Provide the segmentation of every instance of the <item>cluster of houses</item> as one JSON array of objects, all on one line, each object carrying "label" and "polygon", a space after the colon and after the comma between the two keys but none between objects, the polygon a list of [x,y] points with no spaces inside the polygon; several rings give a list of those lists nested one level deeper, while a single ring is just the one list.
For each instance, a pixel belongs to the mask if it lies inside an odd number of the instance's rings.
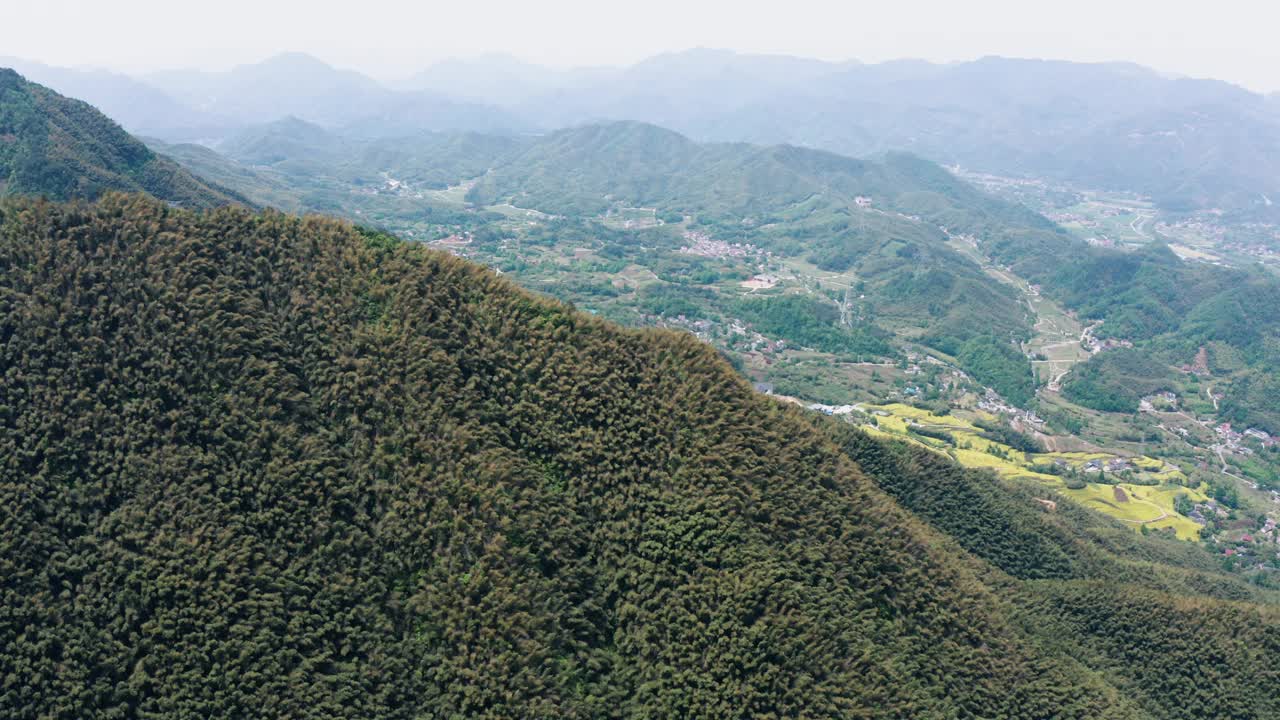
[{"label": "cluster of houses", "polygon": [[1263,430],[1256,428],[1250,428],[1240,432],[1233,429],[1231,423],[1225,422],[1215,427],[1214,431],[1220,442],[1217,446],[1223,450],[1248,456],[1254,453],[1253,449],[1244,444],[1246,439],[1255,441],[1267,448],[1275,446],[1279,440]]},{"label": "cluster of houses", "polygon": [[460,234],[451,234],[445,237],[433,240],[430,244],[448,247],[460,247],[470,245],[473,241],[473,235],[469,232],[464,232]]},{"label": "cluster of houses", "polygon": [[766,273],[759,273],[740,283],[742,287],[750,289],[769,289],[775,287],[781,279],[777,275]]},{"label": "cluster of houses", "polygon": [[767,258],[772,256],[772,251],[763,251],[759,248],[749,243],[730,243],[720,240],[713,239],[705,233],[698,231],[685,231],[682,236],[689,244],[681,247],[679,252],[698,256],[719,259],[756,257],[763,256]]},{"label": "cluster of houses", "polygon": [[1094,459],[1087,462],[1081,467],[1082,471],[1089,474],[1110,473],[1119,473],[1135,469],[1130,461],[1124,458],[1114,457],[1105,460],[1101,459]]},{"label": "cluster of houses", "polygon": [[1193,521],[1201,525],[1207,525],[1210,518],[1221,519],[1228,518],[1229,512],[1216,501],[1211,498],[1202,503],[1195,503],[1191,511],[1186,516]]},{"label": "cluster of houses", "polygon": [[852,405],[843,405],[835,406],[817,403],[813,403],[806,406],[808,409],[816,411],[826,415],[846,415],[852,413],[856,408]]},{"label": "cluster of houses", "polygon": [[1174,237],[1190,235],[1206,240],[1216,245],[1226,241],[1226,229],[1217,223],[1199,219],[1186,219],[1171,223],[1163,221],[1156,221],[1154,228],[1157,234],[1167,237]]},{"label": "cluster of houses", "polygon": [[1251,532],[1245,532],[1239,539],[1223,549],[1222,555],[1229,557],[1234,557],[1241,561],[1258,563],[1256,567],[1264,567],[1260,561],[1264,559],[1258,552],[1260,545],[1280,545],[1280,531],[1274,518],[1267,517],[1261,527]]},{"label": "cluster of houses", "polygon": [[1008,404],[993,390],[988,388],[983,398],[978,401],[976,408],[994,414],[1009,416],[1016,421],[1020,421],[1034,427],[1044,426],[1045,420],[1041,418],[1031,411],[1018,408]]},{"label": "cluster of houses", "polygon": [[1274,247],[1263,244],[1227,243],[1222,245],[1222,249],[1232,252],[1253,257],[1264,263],[1276,264],[1280,262],[1280,252]]},{"label": "cluster of houses", "polygon": [[1126,339],[1111,338],[1099,339],[1086,334],[1082,343],[1083,348],[1092,354],[1123,348],[1133,348],[1134,344],[1130,341]]},{"label": "cluster of houses", "polygon": [[[1151,396],[1145,397],[1140,400],[1140,411],[1149,413],[1155,411],[1158,403],[1161,409],[1169,409],[1176,410],[1178,406],[1178,397],[1175,393],[1168,391],[1164,391]],[[1180,433],[1184,436],[1187,434],[1185,430]]]},{"label": "cluster of houses", "polygon": [[[788,347],[785,340],[772,340],[744,325],[739,320],[733,320],[728,329],[731,339],[741,335],[740,339],[732,339],[730,345],[736,350],[744,352],[759,352],[767,354],[774,354],[783,352]],[[769,362],[768,357],[765,362]]]},{"label": "cluster of houses", "polygon": [[391,177],[388,173],[384,172],[380,174],[384,184],[380,186],[369,185],[365,186],[358,186],[354,189],[356,193],[375,196],[384,195],[390,195],[420,199],[425,199],[425,194],[412,188],[407,182]]},{"label": "cluster of houses", "polygon": [[1256,533],[1256,537],[1252,539],[1258,542],[1268,542],[1280,544],[1280,530],[1277,529],[1277,524],[1275,518],[1267,517],[1264,522],[1263,526]]}]

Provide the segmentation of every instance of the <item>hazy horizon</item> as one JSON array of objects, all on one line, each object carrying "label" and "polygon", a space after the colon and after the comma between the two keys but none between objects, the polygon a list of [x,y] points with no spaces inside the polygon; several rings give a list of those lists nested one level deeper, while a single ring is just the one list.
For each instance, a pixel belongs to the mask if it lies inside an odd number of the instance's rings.
[{"label": "hazy horizon", "polygon": [[867,3],[841,4],[796,0],[783,13],[773,4],[656,0],[641,7],[602,7],[584,0],[554,0],[536,5],[499,2],[473,8],[443,3],[409,4],[387,0],[369,0],[355,13],[335,3],[290,1],[268,4],[234,0],[186,17],[157,0],[127,0],[109,4],[52,0],[9,9],[10,21],[0,28],[0,54],[57,66],[101,68],[134,75],[180,68],[219,70],[260,61],[286,51],[307,53],[339,68],[356,70],[386,82],[403,78],[440,61],[500,54],[552,68],[628,65],[658,54],[701,48],[872,63],[908,58],[950,64],[990,56],[1093,62],[1132,62],[1167,74],[1224,80],[1262,93],[1280,92],[1280,44],[1273,42],[1270,29],[1280,23],[1280,10],[1238,0],[1222,0],[1211,15],[1204,12],[1202,3],[1137,0],[1127,3],[1081,0],[1064,13],[1009,0],[981,0],[961,5],[923,0],[904,0],[889,7]]}]

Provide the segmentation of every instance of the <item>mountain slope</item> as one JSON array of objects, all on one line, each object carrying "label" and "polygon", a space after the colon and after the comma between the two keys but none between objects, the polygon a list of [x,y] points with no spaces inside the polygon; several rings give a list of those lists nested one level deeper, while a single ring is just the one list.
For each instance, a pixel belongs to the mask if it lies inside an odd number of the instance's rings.
[{"label": "mountain slope", "polygon": [[240,163],[205,146],[191,143],[170,144],[154,138],[141,138],[152,150],[170,158],[198,176],[223,187],[229,188],[258,206],[274,208],[290,212],[302,213],[309,209],[304,200],[304,191],[282,176]]},{"label": "mountain slope", "polygon": [[1262,268],[1234,268],[1182,260],[1163,242],[1134,251],[1092,247],[1058,235],[993,236],[983,247],[994,259],[1009,266],[1084,319],[1101,322],[1102,333],[1138,344],[1136,351],[1097,355],[1072,370],[1063,389],[1072,401],[1102,411],[1131,413],[1139,409],[1141,396],[1177,387],[1178,368],[1189,364],[1202,347],[1213,347],[1214,362],[1205,370],[1227,390],[1222,419],[1280,434],[1280,412],[1276,411],[1275,389],[1280,386],[1280,342],[1273,309],[1280,300],[1280,278]]},{"label": "mountain slope", "polygon": [[156,154],[89,105],[65,97],[25,80],[12,70],[0,69],[0,194],[36,194],[64,200],[75,197],[95,198],[108,191],[146,192],[164,200],[190,207],[208,207],[242,201],[238,196],[196,178],[169,159]]},{"label": "mountain slope", "polygon": [[[1131,666],[1114,672],[1138,694],[1119,693],[1102,674],[1027,633],[1018,610],[994,590],[1008,581],[896,505],[810,420],[752,392],[712,350],[681,333],[624,330],[524,293],[482,268],[330,221],[226,210],[195,216],[137,197],[113,198],[93,207],[11,202],[0,211],[0,356],[9,371],[0,377],[0,492],[8,509],[1,531],[0,652],[18,680],[0,691],[0,708],[13,717],[108,714],[326,717],[515,716],[1058,717],[1153,718],[1188,681],[1170,674],[1171,694]],[[1260,712],[1276,710],[1255,660],[1222,630],[1197,645],[1167,648],[1169,663],[1213,659]],[[1276,642],[1264,608],[1240,605],[1238,637],[1266,652]],[[1100,606],[1093,600],[1069,603],[1071,617],[1086,617]],[[1109,647],[1083,657],[1104,663]]]}]

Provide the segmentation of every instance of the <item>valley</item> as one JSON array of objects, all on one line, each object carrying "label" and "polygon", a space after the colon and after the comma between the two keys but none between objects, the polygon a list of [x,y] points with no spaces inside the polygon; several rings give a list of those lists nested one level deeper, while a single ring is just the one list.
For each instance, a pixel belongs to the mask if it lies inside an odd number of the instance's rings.
[{"label": "valley", "polygon": [[[894,159],[879,166],[801,150],[699,145],[660,129],[625,123],[585,128],[516,143],[469,138],[465,153],[449,135],[415,141],[413,146],[444,160],[424,186],[411,169],[378,171],[366,151],[323,131],[297,124],[276,126],[230,147],[255,147],[251,154],[225,158],[246,173],[270,173],[337,212],[489,266],[527,287],[572,303],[586,312],[628,325],[686,330],[725,353],[760,389],[816,407],[914,407],[931,418],[970,417],[1025,433],[1046,456],[1029,459],[1010,447],[952,448],[947,455],[967,466],[1046,485],[1142,531],[1168,529],[1183,539],[1236,539],[1248,535],[1197,513],[1198,523],[1173,506],[1182,495],[1184,512],[1227,487],[1250,508],[1275,515],[1279,457],[1257,441],[1227,449],[1210,438],[1193,445],[1146,412],[1102,411],[1081,405],[1067,386],[1083,363],[1091,369],[1134,343],[1112,335],[1106,319],[1081,320],[1042,284],[989,255],[1003,237],[1024,233],[1087,261],[1090,252],[1147,247],[1156,223],[1151,205],[1128,196],[1096,194],[1070,205],[1063,237],[1015,209],[971,194],[946,174]],[[1200,429],[1221,425],[1214,399],[1183,382],[1150,386],[1145,395],[1168,394],[1184,403]],[[982,177],[982,185],[1032,205],[1045,186]],[[726,195],[719,180],[727,164],[748,180],[758,171],[764,185]],[[1071,474],[1073,488],[1041,467],[1046,461]],[[1114,462],[1136,478],[1092,472]],[[1100,462],[1097,469],[1052,453],[1076,454]],[[876,431],[865,412],[842,418]],[[777,194],[770,189],[779,172],[793,179]],[[1261,568],[1275,556],[1275,547],[1263,547]],[[572,168],[556,169],[563,155],[577,158]],[[1161,472],[1139,471],[1137,463],[1155,463]],[[295,180],[298,162],[306,163],[305,179]],[[1116,487],[1135,502],[1115,502]],[[271,156],[271,166],[242,163]]]}]

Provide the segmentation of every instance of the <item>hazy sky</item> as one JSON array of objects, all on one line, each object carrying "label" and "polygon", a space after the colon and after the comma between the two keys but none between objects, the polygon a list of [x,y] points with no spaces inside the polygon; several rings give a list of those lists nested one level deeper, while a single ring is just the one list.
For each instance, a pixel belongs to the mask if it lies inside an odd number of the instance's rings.
[{"label": "hazy sky", "polygon": [[309,52],[336,65],[358,69],[383,78],[402,76],[441,58],[499,52],[554,66],[628,63],[659,52],[700,46],[872,62],[908,56],[948,62],[991,54],[1081,60],[1129,60],[1169,72],[1224,79],[1261,91],[1280,91],[1280,3],[1270,0],[883,0],[879,2],[799,0],[637,0],[619,3],[597,0],[417,0],[285,0],[0,0],[0,53],[62,65],[91,65],[133,72],[183,66],[222,68],[289,50]]}]

